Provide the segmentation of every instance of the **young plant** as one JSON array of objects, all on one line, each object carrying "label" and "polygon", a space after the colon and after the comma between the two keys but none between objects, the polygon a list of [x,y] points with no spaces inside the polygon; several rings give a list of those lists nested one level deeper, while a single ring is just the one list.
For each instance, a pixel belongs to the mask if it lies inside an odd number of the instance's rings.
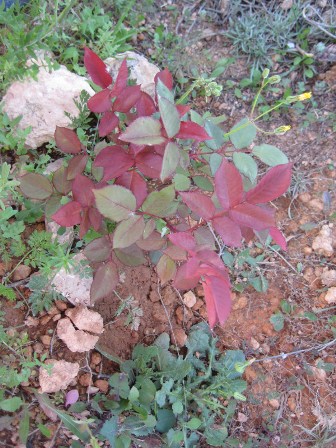
[{"label": "young plant", "polygon": [[[286,240],[276,226],[274,211],[267,204],[286,192],[291,181],[291,165],[284,154],[274,146],[262,145],[251,151],[249,147],[256,135],[256,121],[264,116],[266,112],[253,119],[254,104],[250,118],[245,118],[226,133],[210,117],[204,119],[179,100],[175,101],[172,76],[166,68],[155,76],[155,99],[142,91],[139,85],[128,85],[128,69],[124,60],[114,83],[103,61],[93,52],[86,48],[84,62],[92,80],[101,90],[88,100],[88,108],[99,115],[99,137],[107,137],[109,143],[97,143],[93,155],[89,154],[73,130],[57,127],[55,134],[56,145],[69,159],[68,165],[55,172],[51,180],[39,174],[30,173],[21,177],[21,190],[27,197],[46,202],[47,209],[55,222],[64,227],[80,225],[80,239],[92,228],[101,235],[85,247],[84,252],[95,272],[91,290],[92,302],[110,296],[120,280],[116,260],[135,267],[146,261],[145,252],[156,262],[156,268],[162,284],[172,280],[178,289],[193,289],[199,282],[203,285],[210,327],[227,319],[231,307],[229,274],[216,249],[216,244],[237,247],[257,236],[263,242],[269,235],[282,249],[286,249]],[[258,167],[254,157],[271,167],[257,183]],[[270,111],[303,98],[290,97],[270,109]],[[264,72],[262,87],[279,79]],[[290,127],[282,126],[273,132],[279,135]]]}]

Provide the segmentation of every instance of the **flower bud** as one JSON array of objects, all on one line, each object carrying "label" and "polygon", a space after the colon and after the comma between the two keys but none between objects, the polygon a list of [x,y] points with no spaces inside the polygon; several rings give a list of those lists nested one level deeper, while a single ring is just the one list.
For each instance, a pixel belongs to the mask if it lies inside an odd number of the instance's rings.
[{"label": "flower bud", "polygon": [[269,75],[270,71],[268,68],[265,68],[262,73],[262,77],[265,79],[267,79]]},{"label": "flower bud", "polygon": [[284,134],[291,129],[291,126],[287,125],[283,125],[285,126],[281,126],[274,130],[274,134],[278,135],[282,135]]},{"label": "flower bud", "polygon": [[271,76],[269,79],[268,83],[271,84],[275,84],[280,82],[281,81],[281,77],[278,75],[273,75],[275,76]]}]

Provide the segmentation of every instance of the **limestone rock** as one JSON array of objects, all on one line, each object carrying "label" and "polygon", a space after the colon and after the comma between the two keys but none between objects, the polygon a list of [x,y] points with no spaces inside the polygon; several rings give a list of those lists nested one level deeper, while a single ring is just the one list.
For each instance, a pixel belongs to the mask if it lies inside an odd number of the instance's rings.
[{"label": "limestone rock", "polygon": [[89,306],[91,305],[90,298],[90,290],[93,279],[91,275],[87,277],[83,275],[84,267],[82,270],[78,270],[78,266],[80,265],[81,261],[86,260],[85,256],[81,253],[75,255],[73,259],[75,268],[70,268],[69,272],[62,268],[55,276],[52,282],[57,292],[61,293],[68,301],[74,305],[82,305]]},{"label": "limestone rock", "polygon": [[195,305],[197,300],[195,294],[191,291],[189,291],[183,295],[183,303],[184,303],[186,307],[191,308]]},{"label": "limestone rock", "polygon": [[77,376],[79,369],[79,364],[75,363],[67,362],[63,360],[59,361],[52,359],[50,359],[45,362],[45,364],[50,365],[51,363],[50,375],[48,370],[42,367],[40,368],[39,377],[40,388],[42,393],[50,393],[57,392],[68,387],[68,386],[73,380]]},{"label": "limestone rock", "polygon": [[91,96],[95,93],[88,83],[86,78],[70,72],[65,66],[60,66],[59,69],[49,72],[46,67],[40,66],[36,81],[30,78],[13,82],[7,91],[3,99],[3,109],[12,120],[21,115],[22,118],[18,126],[21,130],[31,126],[32,132],[27,136],[26,145],[29,148],[37,148],[53,139],[56,125],[66,127],[71,123],[64,113],[65,111],[75,116],[79,115],[78,109],[74,102],[80,95],[82,90],[86,90]]},{"label": "limestone rock", "polygon": [[58,321],[57,328],[57,334],[60,339],[66,344],[70,351],[75,352],[85,352],[90,350],[94,348],[99,339],[99,336],[92,335],[84,331],[80,330],[76,330],[69,318],[65,318]]},{"label": "limestone rock", "polygon": [[332,287],[336,286],[336,270],[331,270],[325,269],[327,270],[324,270],[321,276],[321,280],[324,286]]},{"label": "limestone rock", "polygon": [[79,330],[83,330],[88,331],[92,333],[101,334],[103,331],[103,319],[101,315],[97,312],[88,309],[88,308],[81,306],[75,308],[69,309],[65,312],[66,316],[69,317],[74,324]]},{"label": "limestone rock", "polygon": [[117,58],[107,58],[104,62],[109,68],[114,81],[115,80],[120,66],[125,57],[127,58],[127,64],[130,70],[131,79],[135,80],[137,84],[141,85],[141,89],[153,97],[155,93],[154,77],[160,70],[157,66],[151,63],[143,56],[132,51],[128,51],[118,55]]},{"label": "limestone rock", "polygon": [[314,251],[321,255],[323,255],[329,257],[333,256],[334,251],[333,246],[333,241],[332,228],[327,225],[323,225],[319,233],[313,241],[312,247]]},{"label": "limestone rock", "polygon": [[331,287],[327,292],[326,297],[325,295],[325,300],[328,304],[332,304],[336,303],[336,287]]},{"label": "limestone rock", "polygon": [[23,264],[17,266],[13,274],[13,281],[19,281],[25,279],[30,275],[32,270],[31,267],[30,267]]}]

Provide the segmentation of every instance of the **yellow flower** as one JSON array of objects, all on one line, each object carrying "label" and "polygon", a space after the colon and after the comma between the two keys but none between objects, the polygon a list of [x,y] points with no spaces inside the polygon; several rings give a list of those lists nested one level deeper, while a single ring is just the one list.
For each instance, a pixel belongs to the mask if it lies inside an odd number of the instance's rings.
[{"label": "yellow flower", "polygon": [[281,126],[274,130],[274,133],[278,135],[282,135],[284,134],[291,129],[291,126],[289,125],[283,125],[285,126]]},{"label": "yellow flower", "polygon": [[310,99],[312,95],[312,93],[310,92],[305,92],[305,93],[298,95],[297,98],[298,101],[303,101],[307,99]]}]

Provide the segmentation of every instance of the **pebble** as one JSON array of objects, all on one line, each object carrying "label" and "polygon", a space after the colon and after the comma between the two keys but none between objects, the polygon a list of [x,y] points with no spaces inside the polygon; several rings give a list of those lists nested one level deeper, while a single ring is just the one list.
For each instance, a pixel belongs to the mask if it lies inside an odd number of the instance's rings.
[{"label": "pebble", "polygon": [[44,351],[44,347],[42,343],[38,342],[36,343],[35,343],[33,347],[34,353],[39,354],[40,354]]},{"label": "pebble", "polygon": [[47,311],[48,315],[53,316],[59,313],[59,310],[55,307],[57,306],[53,306]]},{"label": "pebble", "polygon": [[47,324],[52,318],[52,316],[46,315],[47,316],[43,316],[40,320],[40,324],[43,326]]},{"label": "pebble", "polygon": [[312,252],[312,248],[308,246],[307,246],[303,248],[303,253],[306,255],[310,255]]},{"label": "pebble", "polygon": [[[178,347],[182,347],[184,346],[187,339],[187,336],[185,332],[182,328],[175,328],[174,330],[175,340],[176,338],[176,343]],[[175,342],[174,338],[171,340]]]},{"label": "pebble", "polygon": [[336,286],[336,270],[331,270],[325,269],[321,276],[321,280],[324,285],[329,287]]},{"label": "pebble", "polygon": [[287,405],[291,412],[295,412],[296,408],[296,401],[294,396],[290,396],[287,401]]},{"label": "pebble", "polygon": [[88,373],[84,373],[79,379],[79,384],[86,387],[91,385],[92,383],[92,378],[90,374]]},{"label": "pebble", "polygon": [[248,302],[248,300],[246,296],[241,296],[237,298],[239,299],[233,301],[233,304],[232,309],[235,310],[239,310],[243,309],[247,306]]},{"label": "pebble", "polygon": [[318,211],[323,211],[324,209],[324,205],[322,201],[317,199],[312,199],[312,200],[308,202],[309,209],[310,208],[314,209]]},{"label": "pebble", "polygon": [[196,303],[193,307],[194,311],[195,309],[196,311],[200,309],[204,304],[203,300],[199,299],[197,299]]},{"label": "pebble", "polygon": [[91,355],[91,362],[93,365],[97,365],[101,363],[102,359],[102,357],[99,353],[95,352]]},{"label": "pebble", "polygon": [[183,295],[183,303],[189,308],[193,308],[197,301],[195,294],[191,291],[189,291]]},{"label": "pebble", "polygon": [[99,388],[97,387],[92,386],[88,386],[86,392],[88,394],[95,394],[99,392]]},{"label": "pebble", "polygon": [[40,337],[41,342],[46,346],[49,346],[51,342],[51,337],[48,335],[44,335]]},{"label": "pebble", "polygon": [[279,409],[280,405],[279,401],[276,399],[271,399],[270,398],[269,403],[271,406],[272,407],[275,409]]},{"label": "pebble", "polygon": [[67,303],[61,300],[57,300],[56,302],[55,300],[55,305],[59,311],[65,311],[68,307]]},{"label": "pebble", "polygon": [[55,322],[61,319],[61,314],[59,314],[61,313],[57,314],[52,318],[53,322]]},{"label": "pebble", "polygon": [[326,296],[325,297],[325,301],[329,304],[331,304],[336,303],[336,287],[331,287],[327,292]]},{"label": "pebble", "polygon": [[106,393],[107,393],[109,389],[109,385],[108,381],[100,379],[101,380],[96,380],[94,384],[101,392]]},{"label": "pebble", "polygon": [[13,281],[19,281],[25,279],[31,274],[32,270],[29,266],[23,265],[18,265],[13,274]]},{"label": "pebble", "polygon": [[248,419],[248,417],[244,414],[240,412],[238,412],[238,414],[237,418],[238,422],[243,423],[247,421]]},{"label": "pebble", "polygon": [[255,338],[251,337],[250,342],[250,344],[253,350],[258,350],[260,346],[260,344]]}]

